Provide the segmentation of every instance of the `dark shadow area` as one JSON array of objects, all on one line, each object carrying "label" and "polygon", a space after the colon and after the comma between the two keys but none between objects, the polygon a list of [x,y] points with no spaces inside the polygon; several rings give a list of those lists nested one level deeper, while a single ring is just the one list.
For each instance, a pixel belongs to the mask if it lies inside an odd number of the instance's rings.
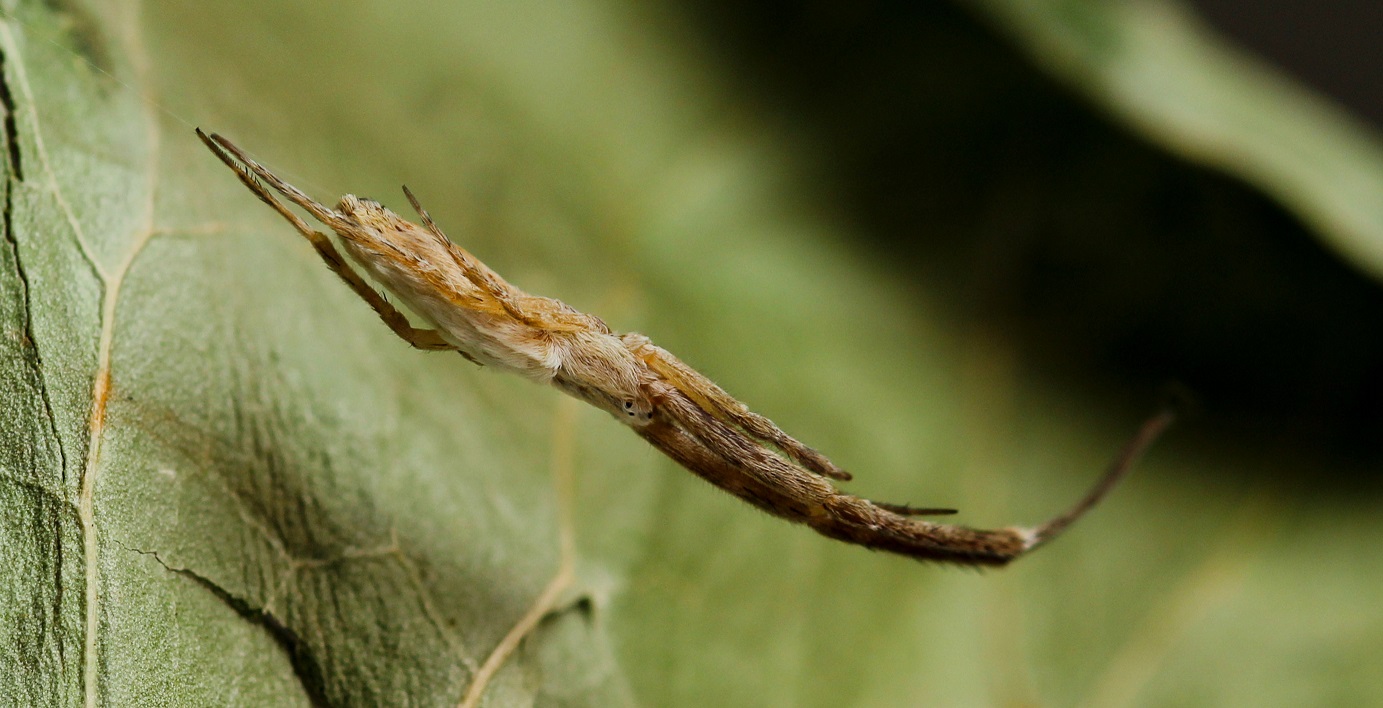
[{"label": "dark shadow area", "polygon": [[1347,106],[1375,127],[1383,127],[1383,53],[1380,49],[1380,36],[1383,32],[1383,4],[1375,0],[1192,0],[1193,4],[1212,26],[1331,98]]},{"label": "dark shadow area", "polygon": [[950,5],[896,1],[740,3],[704,0],[683,11],[703,31],[700,39],[744,92],[813,143],[822,194],[869,239],[861,245],[963,321],[977,321],[1009,333],[1032,374],[1078,390],[1127,391],[1129,407],[1151,400],[1151,392],[1170,378],[1182,381],[1200,396],[1203,414],[1192,426],[1197,440],[1320,461],[1311,478],[1278,480],[1292,486],[1329,486],[1326,492],[1383,489],[1366,468],[1383,460],[1383,288],[1331,253],[1286,212],[1238,180],[1181,162],[1132,136],[1037,70],[975,17]]}]

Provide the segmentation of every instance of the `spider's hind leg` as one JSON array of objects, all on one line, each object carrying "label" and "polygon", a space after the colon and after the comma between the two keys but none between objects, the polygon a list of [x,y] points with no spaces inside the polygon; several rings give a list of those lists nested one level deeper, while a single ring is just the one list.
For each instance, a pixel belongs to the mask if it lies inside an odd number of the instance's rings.
[{"label": "spider's hind leg", "polygon": [[890,512],[904,516],[930,516],[953,515],[958,513],[958,509],[948,508],[915,507],[908,505],[903,505],[886,503],[874,501],[869,502],[875,506]]}]

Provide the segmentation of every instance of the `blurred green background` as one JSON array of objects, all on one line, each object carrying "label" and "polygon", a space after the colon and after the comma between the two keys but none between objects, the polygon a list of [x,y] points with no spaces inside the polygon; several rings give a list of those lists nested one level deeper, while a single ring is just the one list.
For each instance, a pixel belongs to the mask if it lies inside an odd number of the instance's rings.
[{"label": "blurred green background", "polygon": [[[50,389],[52,432],[17,414],[5,419],[11,470],[2,499],[12,515],[47,507],[7,526],[6,596],[45,611],[14,610],[6,696],[13,702],[136,704],[454,705],[478,664],[541,590],[557,566],[554,463],[574,468],[578,584],[496,679],[487,705],[1363,705],[1383,702],[1379,439],[1383,386],[1383,153],[1371,126],[1218,34],[1185,4],[1152,0],[990,0],[950,3],[288,2],[148,3],[11,4],[3,52],[23,174],[11,240],[30,295],[4,313],[32,336],[5,344],[39,383],[6,394],[31,404]],[[1076,499],[1174,380],[1196,393],[1200,411],[1161,441],[1122,489],[1057,543],[1003,571],[977,573],[866,552],[766,517],[691,477],[595,410],[564,414],[557,393],[400,344],[316,260],[310,249],[195,142],[192,125],[223,133],[323,202],[349,191],[403,209],[399,183],[408,183],[449,235],[518,285],[647,334],[856,475],[848,490],[876,499],[958,507],[969,526],[1037,522]],[[98,455],[89,463],[88,414],[102,331],[109,333],[113,393]],[[96,553],[80,543],[79,479],[95,470]],[[81,602],[88,582],[101,589],[95,625]]]}]

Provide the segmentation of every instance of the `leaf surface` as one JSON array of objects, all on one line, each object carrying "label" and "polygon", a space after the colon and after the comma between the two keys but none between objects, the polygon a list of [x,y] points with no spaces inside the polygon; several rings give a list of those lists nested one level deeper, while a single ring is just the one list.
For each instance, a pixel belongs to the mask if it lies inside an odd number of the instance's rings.
[{"label": "leaf surface", "polygon": [[[1141,409],[1037,376],[1010,333],[967,319],[966,294],[918,285],[869,255],[860,225],[836,211],[812,149],[743,89],[674,11],[597,2],[442,3],[408,14],[387,3],[346,3],[327,13],[300,3],[19,5],[1,28],[7,124],[6,238],[0,251],[0,431],[1,699],[27,705],[454,705],[482,661],[546,586],[559,566],[559,503],[574,508],[578,581],[492,683],[486,705],[975,705],[996,703],[1293,705],[1329,688],[1341,704],[1376,698],[1378,559],[1347,550],[1376,546],[1383,529],[1369,509],[1221,480],[1223,470],[1310,470],[1312,461],[1172,439],[1108,504],[1055,545],[1001,573],[959,572],[850,548],[749,510],[664,460],[604,414],[568,406],[558,393],[399,343],[319,262],[309,247],[196,142],[190,123],[225,134],[323,202],[347,191],[403,208],[397,184],[406,181],[451,236],[523,288],[601,315],[618,330],[641,330],[858,475],[850,490],[889,501],[958,506],[973,526],[1036,521],[1074,500],[1136,424]],[[1227,161],[1370,269],[1375,215],[1359,205],[1378,160],[1354,155],[1353,199],[1331,197],[1326,174],[1264,147],[1292,120],[1323,130],[1321,155],[1372,139],[1289,100]],[[1173,123],[1167,100],[1119,98],[1117,70],[1070,73],[1154,135]],[[1036,5],[986,5],[1030,39],[1056,33]],[[1172,149],[1188,155],[1229,124],[1209,122]],[[1210,74],[1246,93],[1265,91],[1259,77]],[[563,501],[553,476],[574,469],[576,494]]]}]

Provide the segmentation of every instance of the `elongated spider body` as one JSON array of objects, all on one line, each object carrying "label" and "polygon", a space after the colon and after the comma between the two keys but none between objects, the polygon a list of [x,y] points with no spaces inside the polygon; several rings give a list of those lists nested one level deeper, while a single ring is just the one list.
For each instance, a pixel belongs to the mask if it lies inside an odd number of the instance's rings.
[{"label": "elongated spider body", "polygon": [[[848,480],[852,477],[820,453],[794,439],[642,334],[616,334],[599,317],[582,313],[557,300],[530,295],[512,285],[443,234],[410,191],[403,189],[423,224],[412,223],[374,201],[347,195],[329,209],[275,176],[226,139],[196,131],[200,138],[259,198],[276,210],[310,241],[328,266],[377,312],[394,333],[419,350],[455,350],[473,362],[549,384],[614,416],[666,455],[705,480],[771,514],[806,525],[833,539],[921,559],[972,565],[1003,565],[1051,539],[1091,508],[1127,473],[1133,461],[1173,419],[1165,410],[1147,421],[1095,487],[1068,511],[1037,527],[984,530],[920,520],[917,516],[955,513],[949,509],[927,509],[874,502],[839,491],[828,479]],[[417,329],[349,266],[326,235],[310,226],[275,197],[270,187],[335,232],[351,258],[432,327]]]}]

